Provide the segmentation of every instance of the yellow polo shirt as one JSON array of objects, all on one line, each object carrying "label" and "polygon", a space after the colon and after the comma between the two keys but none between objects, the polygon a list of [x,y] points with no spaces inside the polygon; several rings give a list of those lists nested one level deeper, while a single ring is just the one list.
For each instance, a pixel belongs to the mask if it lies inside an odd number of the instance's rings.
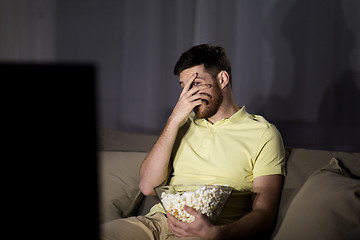
[{"label": "yellow polo shirt", "polygon": [[[276,127],[261,116],[247,113],[244,106],[242,108],[229,118],[218,121],[213,124],[204,119],[197,119],[194,114],[190,114],[183,126],[180,128],[178,136],[182,136],[180,143],[173,153],[173,165],[174,171],[170,181],[170,185],[185,184],[208,184],[229,185],[240,191],[248,190],[252,191],[253,179],[260,176],[276,174],[285,174],[285,153],[282,138]],[[150,212],[163,211],[160,206],[155,205]]]}]

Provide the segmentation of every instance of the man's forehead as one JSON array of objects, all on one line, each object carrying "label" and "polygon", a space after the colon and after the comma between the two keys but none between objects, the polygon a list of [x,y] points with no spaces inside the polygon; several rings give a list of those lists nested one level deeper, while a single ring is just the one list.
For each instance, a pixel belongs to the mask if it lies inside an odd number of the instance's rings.
[{"label": "man's forehead", "polygon": [[[193,79],[192,76],[195,72],[196,73],[195,71],[193,74],[184,75],[180,75],[180,81],[179,79],[180,84],[183,83],[185,84],[188,80]],[[203,74],[199,73],[198,72],[198,77],[197,75],[196,79],[205,80],[205,78]]]},{"label": "man's forehead", "polygon": [[197,78],[200,79],[204,79],[206,74],[207,74],[203,66],[204,65],[197,65],[199,66],[194,66],[194,67],[183,70],[180,74],[180,79],[185,80],[190,79],[192,75],[196,73],[198,74]]},{"label": "man's forehead", "polygon": [[189,68],[184,70],[180,73],[180,77],[188,77],[194,74],[195,73],[199,72],[199,69],[197,68]]}]

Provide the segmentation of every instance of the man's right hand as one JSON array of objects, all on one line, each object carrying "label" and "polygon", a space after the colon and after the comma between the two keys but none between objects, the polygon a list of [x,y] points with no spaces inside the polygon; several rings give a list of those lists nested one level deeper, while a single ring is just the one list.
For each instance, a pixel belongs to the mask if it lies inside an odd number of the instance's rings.
[{"label": "man's right hand", "polygon": [[139,186],[144,195],[155,195],[153,188],[164,182],[170,174],[170,168],[172,167],[169,163],[170,158],[173,147],[180,125],[187,117],[196,106],[202,104],[202,99],[209,100],[209,98],[206,94],[202,94],[198,91],[211,87],[211,86],[204,84],[195,86],[193,84],[198,75],[195,72],[185,84],[181,93],[179,99],[162,132],[151,150],[142,163],[140,170],[140,181]]},{"label": "man's right hand", "polygon": [[191,77],[185,84],[181,93],[179,99],[172,112],[172,113],[169,118],[171,120],[175,123],[180,125],[186,118],[196,106],[198,106],[202,104],[202,99],[207,99],[198,91],[200,91],[204,89],[209,88],[209,86],[205,84],[199,85],[193,85],[195,79],[197,78],[198,74],[196,73],[191,76]]}]

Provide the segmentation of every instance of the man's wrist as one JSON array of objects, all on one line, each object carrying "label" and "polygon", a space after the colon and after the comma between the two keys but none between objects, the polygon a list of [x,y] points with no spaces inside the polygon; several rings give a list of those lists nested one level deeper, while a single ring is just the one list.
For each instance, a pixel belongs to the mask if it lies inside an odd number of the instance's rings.
[{"label": "man's wrist", "polygon": [[173,116],[170,116],[168,120],[167,125],[170,127],[174,127],[172,128],[178,129],[181,125],[182,123],[185,119],[182,120],[177,118]]},{"label": "man's wrist", "polygon": [[210,236],[211,234],[211,238],[209,239],[214,240],[220,240],[221,238],[222,235],[223,237],[223,226],[218,226],[214,225],[213,227]]}]

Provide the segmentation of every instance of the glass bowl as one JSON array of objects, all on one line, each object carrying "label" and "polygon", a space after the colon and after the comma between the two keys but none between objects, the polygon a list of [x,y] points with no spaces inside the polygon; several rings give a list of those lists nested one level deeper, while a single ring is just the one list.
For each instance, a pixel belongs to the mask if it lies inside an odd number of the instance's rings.
[{"label": "glass bowl", "polygon": [[157,196],[166,212],[168,212],[176,218],[181,221],[190,223],[194,221],[194,216],[190,215],[183,209],[184,205],[188,206],[207,216],[212,223],[215,223],[222,211],[234,188],[222,185],[169,185],[167,186],[159,186],[154,189]]}]

